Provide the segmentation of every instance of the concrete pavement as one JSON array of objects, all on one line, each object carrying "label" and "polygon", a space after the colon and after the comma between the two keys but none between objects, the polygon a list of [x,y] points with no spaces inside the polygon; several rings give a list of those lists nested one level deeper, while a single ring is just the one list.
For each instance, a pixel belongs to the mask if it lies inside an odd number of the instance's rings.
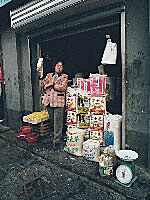
[{"label": "concrete pavement", "polygon": [[[42,173],[41,185],[45,200],[60,200],[90,200],[88,199],[98,200],[102,199],[109,200],[131,200],[129,199],[150,200],[150,175],[146,173],[143,169],[137,166],[137,179],[129,189],[117,183],[115,177],[100,177],[98,169],[98,163],[90,162],[81,157],[77,157],[72,155],[68,153],[63,150],[64,144],[63,142],[60,151],[53,151],[52,147],[49,140],[49,136],[40,137],[37,142],[33,143],[28,143],[24,141],[16,139],[16,133],[12,130],[7,127],[0,125],[0,195],[0,199],[5,200],[16,200],[25,198],[23,195],[18,196],[17,193],[22,191],[22,182],[17,173],[26,168],[31,167],[31,171],[33,166],[38,170],[38,173]],[[39,199],[39,192],[35,187],[35,190],[29,191],[29,200]]]}]

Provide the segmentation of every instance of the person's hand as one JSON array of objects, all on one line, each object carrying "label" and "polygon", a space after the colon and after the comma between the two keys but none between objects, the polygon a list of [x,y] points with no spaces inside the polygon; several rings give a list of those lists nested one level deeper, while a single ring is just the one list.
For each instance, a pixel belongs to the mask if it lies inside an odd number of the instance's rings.
[{"label": "person's hand", "polygon": [[43,70],[41,70],[40,73],[40,78],[44,77],[43,76]]},{"label": "person's hand", "polygon": [[54,75],[52,81],[53,86],[54,85],[57,77],[58,77],[58,75]]},{"label": "person's hand", "polygon": [[56,84],[55,83],[55,79],[52,79],[52,85]]},{"label": "person's hand", "polygon": [[37,70],[40,74],[40,78],[44,77],[43,76],[43,67],[39,67],[41,68],[37,68]]},{"label": "person's hand", "polygon": [[44,87],[44,89],[51,88],[53,88],[54,85],[52,81],[51,83],[46,84]]}]

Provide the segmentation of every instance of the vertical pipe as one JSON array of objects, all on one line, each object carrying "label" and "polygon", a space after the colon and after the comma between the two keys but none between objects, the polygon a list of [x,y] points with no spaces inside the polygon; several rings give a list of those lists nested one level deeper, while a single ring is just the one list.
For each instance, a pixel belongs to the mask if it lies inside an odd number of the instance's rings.
[{"label": "vertical pipe", "polygon": [[37,48],[36,46],[37,50],[37,58],[41,57],[42,56],[41,53],[41,48],[39,43],[36,44]]},{"label": "vertical pipe", "polygon": [[125,77],[126,79],[125,75],[126,69],[126,63],[125,58],[126,60],[125,47],[125,6],[124,8],[121,12],[121,51],[122,67],[122,149],[125,149],[125,135],[126,123],[126,119],[125,121],[126,117],[126,82]]},{"label": "vertical pipe", "polygon": [[[149,120],[149,129],[148,142],[148,171],[150,174],[150,118]],[[150,38],[150,0],[148,2],[149,12],[149,16],[148,21],[149,19],[149,40]],[[150,93],[149,95],[149,113],[150,111]],[[150,86],[150,79],[149,81],[149,88]]]},{"label": "vertical pipe", "polygon": [[28,65],[31,66],[31,57],[30,44],[30,36],[27,36],[27,40],[28,54],[29,56]]}]

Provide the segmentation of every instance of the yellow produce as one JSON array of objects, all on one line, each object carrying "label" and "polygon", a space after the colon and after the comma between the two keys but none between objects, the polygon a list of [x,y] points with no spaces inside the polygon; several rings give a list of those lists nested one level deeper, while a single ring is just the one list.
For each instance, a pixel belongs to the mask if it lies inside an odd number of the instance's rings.
[{"label": "yellow produce", "polygon": [[44,111],[37,112],[33,112],[33,113],[26,116],[25,115],[25,120],[31,122],[35,122],[33,121],[38,122],[43,121],[48,119],[49,118],[48,111],[46,110],[42,110]]}]

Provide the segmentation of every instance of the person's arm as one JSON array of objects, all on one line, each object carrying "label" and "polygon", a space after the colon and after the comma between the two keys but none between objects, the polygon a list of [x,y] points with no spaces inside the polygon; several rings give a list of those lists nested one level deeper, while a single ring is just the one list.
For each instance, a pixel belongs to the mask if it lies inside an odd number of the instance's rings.
[{"label": "person's arm", "polygon": [[46,89],[53,86],[53,79],[50,73],[48,74],[47,75],[44,79],[40,80],[40,84],[43,88],[44,86],[44,89]]},{"label": "person's arm", "polygon": [[60,81],[56,82],[54,85],[54,90],[62,92],[66,91],[66,90],[68,86],[68,75],[67,74],[63,74]]}]

